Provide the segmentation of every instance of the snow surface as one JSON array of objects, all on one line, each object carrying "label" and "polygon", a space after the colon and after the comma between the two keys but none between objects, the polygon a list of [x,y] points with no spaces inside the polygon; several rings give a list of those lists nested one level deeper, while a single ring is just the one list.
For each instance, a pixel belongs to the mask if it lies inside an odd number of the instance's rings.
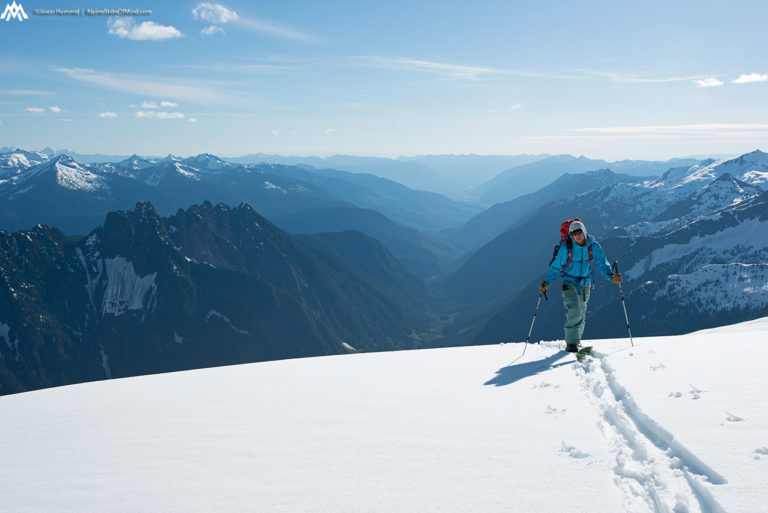
[{"label": "snow surface", "polygon": [[579,364],[557,341],[531,345],[516,344],[338,356],[271,362],[98,382],[0,397],[0,492],[4,511],[25,512],[235,512],[522,512],[765,512],[768,504],[768,409],[765,402],[768,318],[682,336],[635,339],[634,349],[627,339],[593,341],[597,356]]}]

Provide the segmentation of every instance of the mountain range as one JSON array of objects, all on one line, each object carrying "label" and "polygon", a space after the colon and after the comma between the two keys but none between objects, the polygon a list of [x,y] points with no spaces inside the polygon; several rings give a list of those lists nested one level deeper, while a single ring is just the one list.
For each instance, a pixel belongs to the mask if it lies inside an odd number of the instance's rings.
[{"label": "mountain range", "polygon": [[[671,334],[718,325],[731,320],[741,321],[768,313],[768,296],[765,292],[768,264],[768,200],[765,176],[768,171],[768,154],[755,151],[734,159],[702,163],[686,168],[673,168],[657,179],[638,183],[617,183],[544,206],[533,212],[516,227],[499,236],[473,255],[461,269],[446,281],[446,291],[458,302],[491,304],[499,310],[477,333],[475,341],[485,343],[520,333],[536,297],[536,285],[543,278],[558,238],[551,228],[573,213],[584,219],[588,230],[601,243],[610,261],[618,260],[626,279],[624,286],[627,304],[634,305],[637,325],[643,334]],[[591,332],[600,336],[620,336],[624,326],[616,288],[597,276],[588,316]],[[561,331],[559,317],[545,308],[540,314],[539,336],[550,339]]]},{"label": "mountain range", "polygon": [[103,225],[82,238],[69,238],[57,229],[40,225],[29,231],[11,233],[0,231],[0,394],[84,381],[254,361],[360,351],[413,348],[419,334],[429,330],[436,299],[423,283],[406,272],[400,263],[378,242],[358,233],[319,235],[301,240],[283,232],[244,203],[235,208],[205,202],[164,218],[148,203],[138,203],[134,210],[109,213]]},{"label": "mountain range", "polygon": [[[301,167],[309,170],[316,169],[339,169],[354,173],[370,174],[400,183],[410,188],[438,193],[460,201],[466,201],[471,188],[491,179],[504,170],[546,158],[550,155],[427,155],[405,156],[396,158],[366,157],[351,155],[337,155],[325,157],[311,156],[291,156],[258,153],[226,158],[226,162],[245,165],[272,164]],[[63,149],[54,149],[49,147],[37,152],[51,158],[61,155],[66,155],[81,163],[116,163],[132,158],[126,155],[83,154]],[[0,148],[0,153],[12,153],[19,150],[8,146]],[[144,157],[152,161],[163,160],[163,157]]]},{"label": "mountain range", "polygon": [[[15,150],[0,155],[0,228],[13,231],[27,229],[37,224],[55,226],[69,234],[85,234],[99,225],[108,212],[130,208],[138,201],[151,202],[161,215],[170,215],[179,208],[207,200],[234,206],[244,201],[269,218],[282,218],[293,230],[331,231],[342,221],[346,229],[354,229],[375,237],[382,235],[369,221],[372,208],[383,218],[379,224],[389,224],[390,236],[383,239],[388,248],[400,257],[412,272],[432,280],[443,267],[436,261],[446,256],[445,242],[436,241],[427,234],[444,230],[468,219],[481,210],[477,207],[454,201],[434,193],[412,190],[398,183],[371,175],[327,169],[310,171],[301,167],[272,164],[244,165],[228,162],[207,153],[184,159],[171,156],[158,161],[134,156],[117,163],[80,164],[66,155],[49,156],[43,153]],[[314,218],[315,222],[311,228],[291,220]],[[319,218],[327,221],[327,227],[318,226]],[[324,213],[321,217],[313,217],[318,210]]]},{"label": "mountain range", "polygon": [[[269,359],[360,351],[401,349],[525,339],[535,299],[563,219],[580,217],[626,276],[624,290],[633,330],[639,335],[669,334],[768,315],[768,242],[764,223],[768,220],[768,155],[758,150],[732,159],[707,160],[669,168],[659,176],[637,176],[608,169],[564,173],[539,190],[496,205],[476,215],[478,208],[370,175],[337,170],[273,164],[237,164],[209,155],[155,160],[134,156],[117,163],[81,164],[66,156],[16,150],[0,155],[0,220],[7,231],[0,231],[0,394],[94,379]],[[621,336],[626,327],[616,288],[597,277],[588,315],[589,336]],[[534,338],[561,337],[561,308],[554,297],[540,309]]]},{"label": "mountain range", "polygon": [[699,160],[693,159],[674,159],[667,161],[643,161],[625,160],[611,163],[601,160],[590,159],[583,156],[577,158],[570,155],[557,155],[514,167],[499,174],[492,179],[474,188],[471,192],[471,197],[482,204],[489,206],[498,203],[505,202],[536,191],[566,173],[581,173],[604,169],[609,169],[616,173],[635,176],[657,176],[672,167],[689,166],[697,164]]}]

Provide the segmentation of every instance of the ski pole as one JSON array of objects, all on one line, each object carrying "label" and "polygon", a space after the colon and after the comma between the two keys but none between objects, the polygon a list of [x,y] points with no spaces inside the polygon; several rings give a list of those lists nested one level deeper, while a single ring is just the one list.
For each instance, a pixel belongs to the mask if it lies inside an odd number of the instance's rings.
[{"label": "ski pole", "polygon": [[[632,337],[631,332],[630,324],[628,318],[625,300],[621,283],[619,281],[618,286],[619,284],[620,296],[625,315],[625,318],[629,335],[630,340],[632,347],[634,346]],[[619,273],[618,266],[618,262],[614,261],[612,266],[614,273]]]},{"label": "ski pole", "polygon": [[525,344],[523,354],[524,355],[528,345],[531,335],[536,318],[539,307],[541,302],[542,296],[546,295],[545,294],[540,292],[537,304],[529,331]]}]

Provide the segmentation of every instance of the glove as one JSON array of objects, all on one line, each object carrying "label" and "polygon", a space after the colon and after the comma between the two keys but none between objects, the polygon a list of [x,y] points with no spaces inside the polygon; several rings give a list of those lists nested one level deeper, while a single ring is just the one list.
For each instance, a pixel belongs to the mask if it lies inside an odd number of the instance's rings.
[{"label": "glove", "polygon": [[545,294],[548,288],[548,287],[547,283],[543,281],[540,285],[538,291],[539,289],[540,294]]},{"label": "glove", "polygon": [[611,280],[612,283],[617,283],[615,284],[621,283],[623,282],[623,278],[621,274],[620,273],[616,273],[612,275]]}]

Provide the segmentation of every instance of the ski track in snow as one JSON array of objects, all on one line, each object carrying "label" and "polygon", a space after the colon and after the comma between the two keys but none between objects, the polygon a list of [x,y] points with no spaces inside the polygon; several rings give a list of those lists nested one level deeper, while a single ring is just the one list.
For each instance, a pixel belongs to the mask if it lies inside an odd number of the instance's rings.
[{"label": "ski track in snow", "polygon": [[595,352],[595,356],[574,367],[582,388],[599,413],[600,427],[616,457],[614,466],[615,482],[626,498],[626,511],[651,511],[655,513],[724,513],[725,511],[709,491],[708,486],[727,483],[726,479],[678,442],[674,436],[641,410],[629,393],[618,381],[610,365]]}]

